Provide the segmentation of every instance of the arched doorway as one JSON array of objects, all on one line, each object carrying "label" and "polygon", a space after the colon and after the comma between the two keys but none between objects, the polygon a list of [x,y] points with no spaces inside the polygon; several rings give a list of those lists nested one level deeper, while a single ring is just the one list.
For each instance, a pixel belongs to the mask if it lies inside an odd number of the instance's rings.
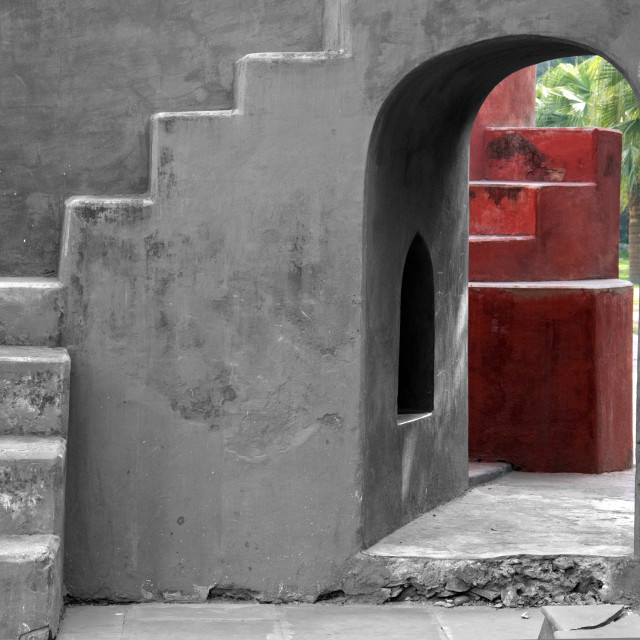
[{"label": "arched doorway", "polygon": [[[466,387],[467,253],[468,232],[467,211],[468,140],[476,112],[491,89],[510,73],[537,62],[552,58],[593,53],[588,47],[562,40],[529,36],[495,39],[447,53],[416,68],[399,83],[382,106],[374,128],[369,149],[365,195],[364,261],[365,277],[365,403],[365,455],[364,538],[367,545],[416,516],[465,492],[467,477]],[[397,427],[392,414],[393,400],[384,372],[392,369],[401,330],[391,300],[398,300],[402,277],[402,258],[417,232],[423,237],[433,261],[435,301],[435,337],[434,411],[420,421]]]}]

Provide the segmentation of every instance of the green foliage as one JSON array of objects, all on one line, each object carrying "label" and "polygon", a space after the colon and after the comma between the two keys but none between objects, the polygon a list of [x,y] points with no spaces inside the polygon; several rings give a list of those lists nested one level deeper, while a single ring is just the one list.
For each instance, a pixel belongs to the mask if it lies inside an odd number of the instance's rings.
[{"label": "green foliage", "polygon": [[622,74],[606,60],[594,55],[575,64],[563,62],[547,70],[538,81],[536,91],[536,125],[544,127],[598,126],[617,129],[623,133],[621,208],[627,207],[629,196],[638,190],[640,166],[640,109],[634,93]]},{"label": "green foliage", "polygon": [[620,250],[619,255],[619,278],[623,280],[629,280],[629,252],[624,250]]}]

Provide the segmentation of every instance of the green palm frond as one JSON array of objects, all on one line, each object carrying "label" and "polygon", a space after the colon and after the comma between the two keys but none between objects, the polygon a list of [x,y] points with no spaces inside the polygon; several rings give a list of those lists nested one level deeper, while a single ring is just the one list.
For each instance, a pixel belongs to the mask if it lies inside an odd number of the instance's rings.
[{"label": "green palm frond", "polygon": [[536,126],[588,127],[593,126],[619,129],[623,135],[621,200],[624,207],[627,202],[629,193],[640,189],[640,110],[635,94],[622,74],[606,60],[595,55],[576,64],[561,63],[545,72],[538,81],[536,89]]}]

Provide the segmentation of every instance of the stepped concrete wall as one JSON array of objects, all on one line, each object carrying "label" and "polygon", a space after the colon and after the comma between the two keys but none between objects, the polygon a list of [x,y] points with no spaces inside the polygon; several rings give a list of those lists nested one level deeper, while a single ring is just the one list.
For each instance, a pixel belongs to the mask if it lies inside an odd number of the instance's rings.
[{"label": "stepped concrete wall", "polygon": [[2,141],[0,157],[0,275],[40,276],[55,274],[65,198],[82,193],[120,194],[146,192],[148,184],[148,125],[150,114],[160,111],[226,108],[232,104],[233,66],[238,57],[250,52],[312,50],[321,48],[322,0],[77,0],[63,1],[36,0],[27,2],[4,2],[0,8],[0,38],[3,62],[0,66],[0,105]]},{"label": "stepped concrete wall", "polygon": [[[475,114],[490,90],[511,72],[541,60],[590,51],[602,52],[619,65],[637,90],[640,4],[602,0],[446,0],[333,0],[326,5],[343,22],[324,41],[348,53],[250,56],[240,64],[234,111],[161,114],[153,120],[150,192],[145,198],[76,198],[68,203],[60,276],[70,291],[63,339],[74,360],[69,440],[66,585],[74,597],[120,599],[204,599],[211,588],[249,589],[266,599],[312,598],[341,587],[347,558],[424,510],[465,490],[467,479],[467,355],[468,145]],[[402,429],[396,421],[400,289],[404,259],[415,234],[422,234],[433,264],[436,330],[434,412]],[[634,565],[619,579],[634,584]]]}]

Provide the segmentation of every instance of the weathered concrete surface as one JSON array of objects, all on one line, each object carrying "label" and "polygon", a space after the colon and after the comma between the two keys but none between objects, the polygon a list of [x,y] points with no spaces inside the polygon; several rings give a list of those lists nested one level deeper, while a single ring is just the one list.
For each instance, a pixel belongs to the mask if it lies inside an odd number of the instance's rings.
[{"label": "weathered concrete surface", "polygon": [[[339,588],[346,558],[424,511],[461,493],[467,488],[466,381],[468,139],[476,111],[492,87],[511,72],[540,60],[594,49],[608,55],[636,83],[640,5],[592,0],[520,0],[473,2],[355,0],[351,3],[352,33],[344,24],[325,40],[349,53],[256,55],[244,58],[237,69],[235,110],[161,114],[153,119],[149,197],[134,199],[77,198],[68,203],[60,278],[71,290],[65,339],[74,357],[67,572],[69,591],[77,597],[203,599],[211,587],[251,589],[263,598],[308,599]],[[398,303],[405,255],[417,232],[423,236],[433,262],[436,335],[434,411],[426,420],[397,428]],[[346,1],[330,7],[346,15]]]},{"label": "weathered concrete surface", "polygon": [[398,640],[535,640],[544,620],[539,610],[528,611],[528,618],[522,618],[522,610],[505,609],[497,610],[485,607],[446,609],[418,604],[398,603],[381,607],[374,605],[335,606],[330,604],[279,606],[271,605],[211,603],[207,605],[159,604],[67,607],[60,629],[59,640],[120,640],[125,624],[129,640],[151,640],[160,636],[165,640],[206,640],[212,637],[242,640],[328,640],[368,640],[374,637],[387,637]]},{"label": "weathered concrete surface", "polygon": [[455,605],[454,599],[464,594],[471,602],[500,604],[507,607],[539,606],[550,603],[575,604],[590,604],[602,602],[618,602],[637,603],[636,594],[618,589],[614,584],[617,573],[625,570],[630,561],[622,557],[551,556],[545,557],[522,556],[518,557],[489,558],[480,560],[418,557],[372,556],[364,551],[353,558],[346,571],[343,586],[346,600],[375,602],[381,605],[396,598],[403,599],[405,593],[410,594],[412,599],[447,606]]},{"label": "weathered concrete surface", "polygon": [[0,346],[0,639],[48,640],[50,630],[55,635],[62,607],[62,539],[64,525],[66,440],[69,398],[69,379],[70,359],[66,350],[59,348],[19,346]]},{"label": "weathered concrete surface", "polygon": [[634,470],[600,475],[510,473],[422,516],[379,542],[354,558],[342,588],[348,595],[369,595],[382,603],[396,596],[399,585],[411,585],[418,598],[449,601],[463,593],[473,599],[500,601],[506,606],[538,606],[550,603],[583,603],[636,601],[638,596],[617,577],[634,570],[629,558],[633,550]]},{"label": "weathered concrete surface", "polygon": [[67,430],[69,403],[69,381],[70,359],[66,349],[18,346],[20,347],[0,346],[0,434],[66,435]]},{"label": "weathered concrete surface", "polygon": [[487,463],[470,461],[468,466],[469,472],[469,489],[491,481],[503,475],[512,471],[512,466],[507,463],[496,462],[492,463]]},{"label": "weathered concrete surface", "polygon": [[632,421],[632,330],[633,287],[630,282],[615,280],[588,280],[584,281],[515,283],[469,283],[469,458],[487,461],[506,461],[526,471],[592,473],[623,470],[631,467],[633,454]]},{"label": "weathered concrete surface", "polygon": [[486,485],[473,489],[460,498],[427,513],[369,548],[367,554],[388,556],[468,559],[527,556],[553,556],[564,555],[609,557],[631,555],[633,548],[634,470],[596,475],[580,474],[540,474],[512,472]]},{"label": "weathered concrete surface", "polygon": [[61,438],[40,438],[32,436],[0,436],[0,531],[5,535],[37,534],[54,533],[61,536],[64,517],[64,470],[66,441]]},{"label": "weathered concrete surface", "polygon": [[0,345],[21,345],[54,347],[59,345],[62,321],[64,316],[64,305],[65,295],[64,288],[60,282],[51,278],[6,278],[0,278]]},{"label": "weathered concrete surface", "polygon": [[64,202],[71,194],[92,192],[112,194],[145,192],[147,185],[148,118],[156,111],[227,107],[232,103],[233,63],[247,52],[320,49],[321,44],[322,0],[170,0],[109,0],[76,0],[52,3],[48,0],[3,3],[0,13],[3,64],[0,73],[0,105],[3,143],[0,155],[0,275],[55,275]]},{"label": "weathered concrete surface", "polygon": [[62,605],[61,557],[59,537],[50,535],[4,536],[0,535],[0,614],[0,639],[5,640],[15,640],[22,634],[29,631],[49,627],[54,636],[58,627]]}]

